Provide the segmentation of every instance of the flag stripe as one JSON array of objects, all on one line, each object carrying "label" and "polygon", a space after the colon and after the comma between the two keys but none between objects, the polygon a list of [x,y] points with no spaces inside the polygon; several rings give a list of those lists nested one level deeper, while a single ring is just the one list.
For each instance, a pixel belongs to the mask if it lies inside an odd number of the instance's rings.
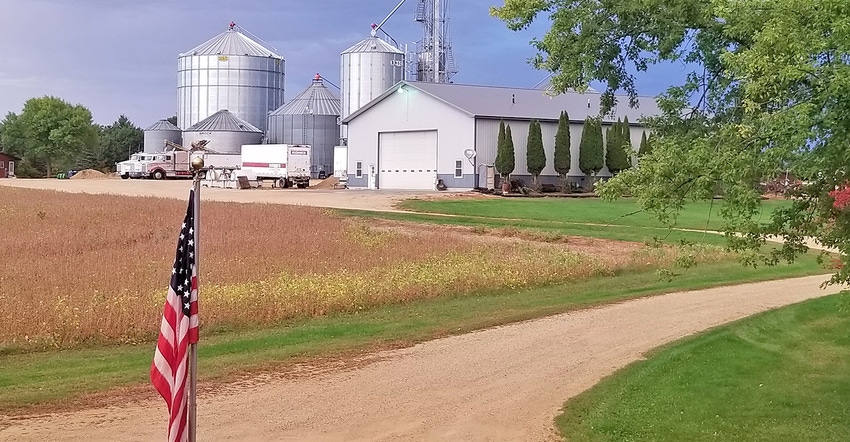
[{"label": "flag stripe", "polygon": [[191,191],[186,215],[179,235],[171,279],[164,306],[159,336],[150,372],[151,382],[166,402],[169,414],[169,420],[167,428],[167,439],[172,442],[183,442],[188,440],[188,430],[187,426],[188,412],[187,395],[188,345],[198,341],[198,314],[194,219],[194,191]]}]

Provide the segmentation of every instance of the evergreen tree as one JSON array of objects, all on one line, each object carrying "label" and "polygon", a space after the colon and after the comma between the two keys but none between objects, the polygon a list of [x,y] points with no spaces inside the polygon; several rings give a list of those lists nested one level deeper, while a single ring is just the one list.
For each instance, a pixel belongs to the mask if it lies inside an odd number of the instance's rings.
[{"label": "evergreen tree", "polygon": [[[595,175],[601,170],[604,165],[604,149],[601,124],[601,120],[587,116],[582,134],[580,149],[579,164],[581,170],[588,177],[588,188],[595,179]],[[593,177],[592,181],[589,179]]]},{"label": "evergreen tree", "polygon": [[510,174],[515,170],[515,153],[514,144],[512,138],[511,129],[509,124],[506,125],[505,135],[503,165],[503,171],[500,171],[506,179],[510,180]]},{"label": "evergreen tree", "polygon": [[625,138],[624,123],[618,120],[611,128],[607,130],[606,157],[606,164],[610,172],[615,175],[621,171],[627,169],[631,166],[631,159],[628,152],[631,148],[627,146],[627,141]]},{"label": "evergreen tree", "polygon": [[646,132],[644,130],[642,133],[641,140],[638,152],[638,156],[639,158],[647,154],[651,151],[651,148],[647,138]]},{"label": "evergreen tree", "polygon": [[502,177],[501,177],[503,181],[507,179],[505,170],[507,170],[505,162],[506,154],[506,147],[505,140],[506,142],[505,131],[505,125],[504,120],[500,121],[498,137],[497,142],[497,154],[494,165],[497,171]]},{"label": "evergreen tree", "polygon": [[623,149],[625,153],[627,161],[627,168],[630,168],[634,165],[633,160],[635,153],[631,137],[631,132],[629,123],[627,115],[623,120],[622,127],[622,131]]},{"label": "evergreen tree", "polygon": [[539,180],[539,176],[546,164],[546,157],[542,137],[542,129],[538,120],[534,119],[530,123],[526,150],[527,170],[532,176],[534,190],[539,190],[540,186]]},{"label": "evergreen tree", "polygon": [[567,192],[567,174],[569,173],[571,164],[570,139],[570,128],[568,115],[566,111],[562,111],[559,119],[557,131],[555,136],[554,157],[554,167],[559,176],[561,186],[563,192]]}]

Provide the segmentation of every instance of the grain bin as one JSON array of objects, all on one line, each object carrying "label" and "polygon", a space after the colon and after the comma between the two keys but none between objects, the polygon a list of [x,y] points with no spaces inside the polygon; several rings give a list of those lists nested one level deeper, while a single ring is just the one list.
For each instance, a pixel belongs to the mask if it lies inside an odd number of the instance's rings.
[{"label": "grain bin", "polygon": [[341,54],[341,115],[343,119],[357,110],[364,105],[380,95],[398,82],[404,80],[405,56],[403,52],[389,43],[375,36],[373,30],[373,35],[344,50]]},{"label": "grain bin", "polygon": [[179,128],[167,120],[163,119],[144,129],[144,153],[155,153],[164,151],[165,142],[167,140],[181,145],[182,133]]},{"label": "grain bin", "polygon": [[261,144],[263,137],[263,132],[248,122],[237,117],[224,108],[194,125],[183,132],[183,145],[188,148],[195,142],[201,140],[209,140],[207,147],[215,152],[241,154],[241,146],[247,144]]},{"label": "grain bin", "polygon": [[232,22],[227,30],[198,46],[178,56],[178,126],[184,130],[222,109],[226,109],[261,130],[265,129],[268,112],[282,106],[284,98],[285,60],[271,49],[245,35],[242,30]]},{"label": "grain bin", "polygon": [[327,175],[333,174],[333,162],[334,146],[339,145],[340,133],[338,122],[340,114],[340,99],[332,92],[326,88],[320,75],[317,73],[310,86],[290,102],[282,106],[269,114],[267,130],[269,144],[307,144],[312,146],[312,159],[311,174],[315,179],[322,170]]}]

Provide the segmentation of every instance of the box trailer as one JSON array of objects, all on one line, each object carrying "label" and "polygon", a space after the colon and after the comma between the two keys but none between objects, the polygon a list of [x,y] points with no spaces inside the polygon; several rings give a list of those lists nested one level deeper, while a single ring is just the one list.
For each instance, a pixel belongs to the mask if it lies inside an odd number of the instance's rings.
[{"label": "box trailer", "polygon": [[310,178],[312,149],[310,145],[280,144],[262,144],[258,145],[242,145],[242,159],[240,175],[259,180],[271,179],[279,183],[280,187],[286,188],[294,186],[305,188],[309,186]]}]

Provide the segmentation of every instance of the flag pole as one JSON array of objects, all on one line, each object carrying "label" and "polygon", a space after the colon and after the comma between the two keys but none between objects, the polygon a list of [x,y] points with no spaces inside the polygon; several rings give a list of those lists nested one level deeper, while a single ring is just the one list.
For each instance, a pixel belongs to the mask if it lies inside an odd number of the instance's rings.
[{"label": "flag pole", "polygon": [[[200,210],[200,181],[203,173],[204,163],[203,156],[197,156],[192,159],[191,164],[194,170],[194,187],[193,216],[195,267],[195,276],[197,283],[196,288],[199,300],[200,295],[200,274],[199,270],[200,254],[199,242]],[[197,408],[196,396],[197,376],[197,343],[190,343],[188,350],[188,378],[189,382],[188,391],[188,442],[196,442]]]}]

